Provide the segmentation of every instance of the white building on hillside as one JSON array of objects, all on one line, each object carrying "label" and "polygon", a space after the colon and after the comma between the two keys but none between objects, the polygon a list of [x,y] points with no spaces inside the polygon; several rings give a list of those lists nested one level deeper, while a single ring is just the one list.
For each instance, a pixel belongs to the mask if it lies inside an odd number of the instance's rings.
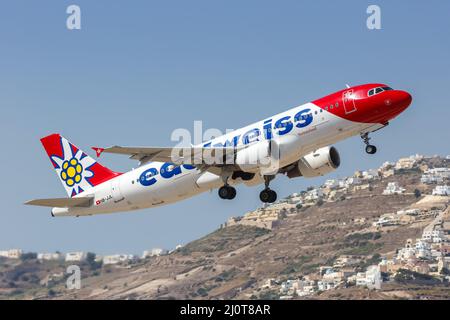
[{"label": "white building on hillside", "polygon": [[324,194],[322,190],[320,188],[316,188],[307,192],[307,193],[304,199],[306,200],[304,201],[314,201],[323,198]]},{"label": "white building on hillside", "polygon": [[160,248],[153,248],[153,249],[149,251],[147,250],[143,252],[142,258],[152,257],[157,256],[167,255],[168,254],[168,250]]},{"label": "white building on hillside", "polygon": [[298,290],[297,288],[296,293],[299,297],[308,296],[314,294],[316,290],[316,286],[314,281],[310,280],[303,280],[299,282]]},{"label": "white building on hillside", "polygon": [[441,183],[443,182],[443,178],[440,176],[433,174],[423,174],[421,177],[421,183],[426,184],[434,184]]},{"label": "white building on hillside", "polygon": [[429,230],[425,229],[423,232],[422,236],[422,240],[427,242],[434,243],[441,243],[445,239],[445,235],[443,231],[439,229],[437,230]]},{"label": "white building on hillside", "polygon": [[66,253],[65,260],[67,262],[80,262],[86,260],[87,254],[84,252],[68,252],[70,253]]},{"label": "white building on hillside", "polygon": [[398,183],[399,182],[389,182],[386,187],[384,191],[383,190],[383,195],[387,195],[402,194],[405,190],[405,189],[399,186]]},{"label": "white building on hillside", "polygon": [[22,256],[23,252],[21,249],[12,249],[8,250],[0,251],[0,257],[3,257],[11,259],[18,259]]},{"label": "white building on hillside", "polygon": [[416,162],[417,161],[413,158],[401,158],[396,162],[395,169],[398,170],[405,169],[409,169],[413,168]]},{"label": "white building on hillside", "polygon": [[323,291],[332,290],[338,287],[340,283],[340,282],[337,281],[333,279],[322,279],[317,282],[317,287],[319,291]]},{"label": "white building on hillside", "polygon": [[378,220],[373,223],[373,226],[380,227],[389,226],[398,225],[400,221],[399,222],[399,217],[393,214],[383,214]]},{"label": "white building on hillside", "polygon": [[397,259],[403,261],[407,261],[413,258],[415,258],[416,252],[415,248],[408,247],[404,247],[399,250],[397,255]]},{"label": "white building on hillside", "polygon": [[64,254],[56,252],[57,253],[38,253],[37,255],[37,259],[40,260],[45,260],[49,261],[53,260],[57,261],[58,260],[64,260]]},{"label": "white building on hillside", "polygon": [[440,167],[436,168],[429,169],[424,173],[428,174],[435,175],[443,178],[446,179],[450,178],[450,168],[443,167]]},{"label": "white building on hillside", "polygon": [[362,183],[362,182],[360,178],[354,177],[350,177],[345,180],[345,182],[346,186],[357,185],[363,184]]},{"label": "white building on hillside", "polygon": [[416,257],[420,259],[431,259],[431,247],[429,243],[424,241],[418,240],[415,245]]},{"label": "white building on hillside", "polygon": [[281,282],[280,293],[285,294],[292,294],[301,287],[301,282],[303,281],[296,279],[298,280],[296,280],[289,279],[282,283]]},{"label": "white building on hillside", "polygon": [[114,255],[103,256],[103,264],[108,265],[113,264],[117,264],[121,262],[133,261],[134,257],[133,255],[120,254],[116,254]]},{"label": "white building on hillside", "polygon": [[325,181],[324,186],[325,188],[334,189],[338,188],[339,186],[339,182],[335,179],[329,179]]},{"label": "white building on hillside", "polygon": [[446,185],[442,186],[437,186],[433,189],[432,194],[432,195],[441,196],[449,196],[450,194],[450,187]]},{"label": "white building on hillside", "polygon": [[382,164],[382,165],[379,169],[382,171],[389,170],[395,166],[395,164],[396,163],[387,161]]},{"label": "white building on hillside", "polygon": [[368,169],[370,170],[363,171],[362,174],[362,179],[366,180],[370,180],[377,179],[379,178],[379,174],[378,170],[374,169]]},{"label": "white building on hillside", "polygon": [[348,255],[340,255],[335,261],[333,265],[334,268],[341,268],[358,264],[362,261],[362,258],[360,256]]},{"label": "white building on hillside", "polygon": [[361,286],[365,286],[370,289],[381,289],[381,281],[382,283],[381,276],[380,267],[377,265],[373,265],[368,267],[366,272],[360,273],[357,274],[356,279],[356,285]]}]

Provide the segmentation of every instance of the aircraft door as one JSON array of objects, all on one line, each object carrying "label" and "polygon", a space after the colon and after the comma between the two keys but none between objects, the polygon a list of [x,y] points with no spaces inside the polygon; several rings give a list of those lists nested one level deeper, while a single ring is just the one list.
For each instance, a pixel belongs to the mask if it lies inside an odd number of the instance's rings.
[{"label": "aircraft door", "polygon": [[346,114],[352,113],[353,112],[357,110],[356,107],[354,98],[353,94],[353,90],[349,90],[344,92],[342,97],[344,109]]}]

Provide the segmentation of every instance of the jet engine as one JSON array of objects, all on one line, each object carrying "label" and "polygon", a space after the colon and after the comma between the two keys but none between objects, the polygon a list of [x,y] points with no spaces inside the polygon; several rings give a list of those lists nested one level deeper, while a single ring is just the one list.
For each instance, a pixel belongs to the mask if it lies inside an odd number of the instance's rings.
[{"label": "jet engine", "polygon": [[338,152],[336,148],[327,146],[316,150],[306,155],[299,160],[295,166],[295,167],[288,171],[286,175],[290,178],[293,178],[301,176],[308,177],[313,177],[322,176],[331,172],[339,167],[340,163],[340,157]]},{"label": "jet engine", "polygon": [[272,164],[271,151],[271,145],[269,141],[262,141],[248,146],[247,148],[240,150],[235,154],[235,163],[241,170],[245,172],[252,173],[258,172],[262,169]]}]

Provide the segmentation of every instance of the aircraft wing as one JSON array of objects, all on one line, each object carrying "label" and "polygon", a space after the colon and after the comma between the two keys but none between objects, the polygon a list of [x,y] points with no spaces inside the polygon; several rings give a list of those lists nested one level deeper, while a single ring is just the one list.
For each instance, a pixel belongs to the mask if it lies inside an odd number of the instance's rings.
[{"label": "aircraft wing", "polygon": [[237,150],[244,148],[248,146],[228,147],[133,147],[111,146],[113,147],[103,148],[93,147],[97,154],[98,157],[103,153],[107,153],[127,155],[132,159],[137,160],[142,164],[152,161],[169,162],[177,164],[205,165],[220,166],[216,163],[210,162],[206,159],[215,159],[216,155],[219,158],[223,159],[228,155],[233,156]]},{"label": "aircraft wing", "polygon": [[92,203],[93,197],[77,197],[75,198],[57,198],[43,199],[39,199],[31,200],[25,203],[27,205],[31,205],[51,207],[58,207],[62,208],[67,207],[89,207]]}]

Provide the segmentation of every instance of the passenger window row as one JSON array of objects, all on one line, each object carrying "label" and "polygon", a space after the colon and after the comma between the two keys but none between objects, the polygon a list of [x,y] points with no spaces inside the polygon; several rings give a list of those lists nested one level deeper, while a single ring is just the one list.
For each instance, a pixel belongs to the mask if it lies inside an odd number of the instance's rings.
[{"label": "passenger window row", "polygon": [[337,101],[334,105],[332,104],[326,106],[325,109],[327,111],[333,109],[333,107],[337,108],[339,107],[339,103]]}]

